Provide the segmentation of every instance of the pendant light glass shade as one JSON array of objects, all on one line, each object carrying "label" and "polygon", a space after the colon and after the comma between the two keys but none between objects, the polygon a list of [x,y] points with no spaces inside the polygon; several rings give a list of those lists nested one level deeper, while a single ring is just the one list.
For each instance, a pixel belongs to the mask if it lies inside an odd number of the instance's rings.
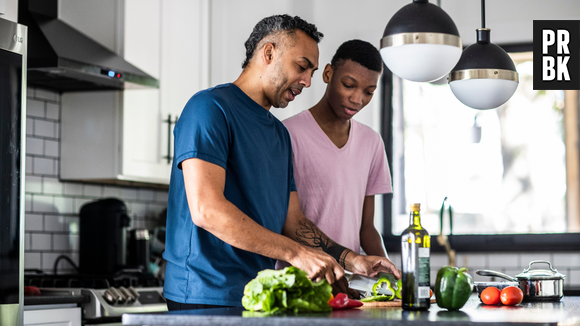
[{"label": "pendant light glass shade", "polygon": [[426,0],[415,0],[410,4],[406,5],[393,15],[386,27],[381,42],[380,52],[384,62],[393,73],[404,79],[419,82],[429,82],[439,79],[448,74],[458,61],[462,52],[462,43],[456,26],[450,17],[439,7],[430,3]]},{"label": "pendant light glass shade", "polygon": [[485,28],[481,28],[477,30],[477,43],[471,45],[464,50],[460,60],[450,73],[449,80],[450,87],[454,95],[464,104],[472,108],[483,110],[496,108],[508,101],[514,93],[519,83],[519,77],[513,62],[507,53],[500,47],[490,42],[490,29]]}]

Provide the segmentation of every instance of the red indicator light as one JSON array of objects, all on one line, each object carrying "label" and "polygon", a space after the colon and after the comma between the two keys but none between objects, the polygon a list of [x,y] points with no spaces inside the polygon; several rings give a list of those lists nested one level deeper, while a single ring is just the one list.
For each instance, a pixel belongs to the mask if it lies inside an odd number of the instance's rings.
[{"label": "red indicator light", "polygon": [[122,75],[118,73],[117,76],[117,78],[120,78],[121,76]]}]

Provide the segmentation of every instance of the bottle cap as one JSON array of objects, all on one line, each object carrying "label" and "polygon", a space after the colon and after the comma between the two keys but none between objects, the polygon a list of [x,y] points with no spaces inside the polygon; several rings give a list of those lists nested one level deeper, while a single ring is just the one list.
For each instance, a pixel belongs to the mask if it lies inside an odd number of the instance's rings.
[{"label": "bottle cap", "polygon": [[420,203],[415,203],[410,205],[411,211],[420,211]]}]

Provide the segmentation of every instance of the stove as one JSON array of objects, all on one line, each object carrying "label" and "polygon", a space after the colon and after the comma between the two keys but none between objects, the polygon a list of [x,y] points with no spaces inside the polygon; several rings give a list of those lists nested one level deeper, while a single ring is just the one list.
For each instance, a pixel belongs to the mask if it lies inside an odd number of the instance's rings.
[{"label": "stove", "polygon": [[93,324],[119,322],[123,313],[146,313],[167,311],[167,306],[163,294],[163,287],[159,280],[151,275],[139,273],[123,273],[110,276],[104,275],[85,275],[81,274],[67,275],[25,275],[25,285],[38,287],[43,295],[76,296],[83,296],[87,298],[81,302],[83,325]]}]

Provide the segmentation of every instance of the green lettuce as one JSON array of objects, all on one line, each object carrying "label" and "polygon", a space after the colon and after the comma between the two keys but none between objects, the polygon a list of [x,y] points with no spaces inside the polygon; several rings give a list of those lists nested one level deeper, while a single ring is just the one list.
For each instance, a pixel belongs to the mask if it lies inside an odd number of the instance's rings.
[{"label": "green lettuce", "polygon": [[245,309],[252,311],[259,311],[273,314],[278,313],[327,312],[333,310],[328,303],[331,297],[332,288],[326,279],[313,283],[307,276],[306,272],[292,266],[279,270],[265,270],[258,272],[257,277],[250,281],[244,288],[244,295],[242,299],[242,304]]}]

